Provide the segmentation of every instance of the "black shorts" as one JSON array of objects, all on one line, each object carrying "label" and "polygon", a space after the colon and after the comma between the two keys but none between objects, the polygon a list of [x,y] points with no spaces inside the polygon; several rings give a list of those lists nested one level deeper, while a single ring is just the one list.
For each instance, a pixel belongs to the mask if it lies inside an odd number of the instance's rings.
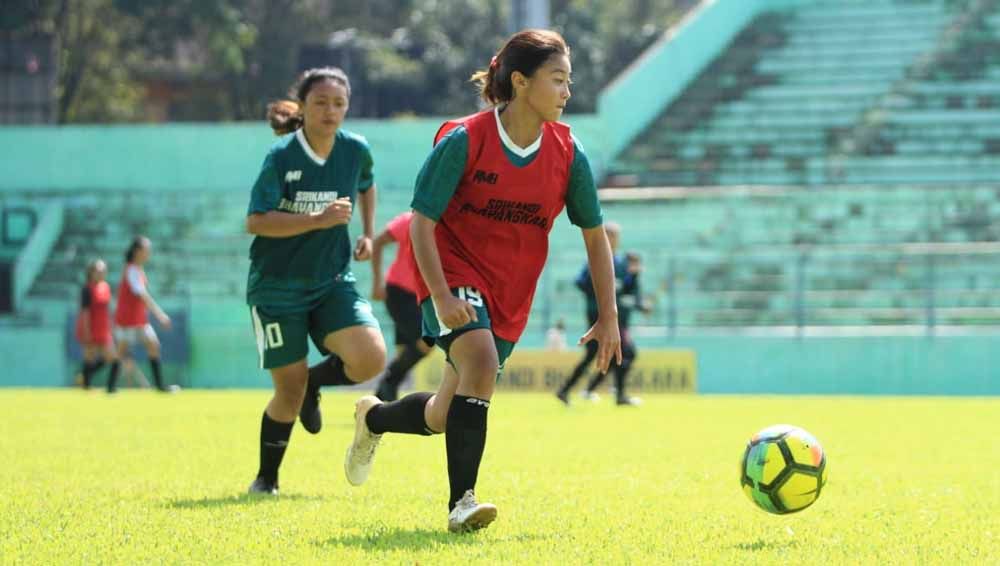
[{"label": "black shorts", "polygon": [[395,285],[386,284],[386,307],[394,323],[395,331],[395,345],[415,344],[422,337],[422,319],[420,307],[415,294]]}]

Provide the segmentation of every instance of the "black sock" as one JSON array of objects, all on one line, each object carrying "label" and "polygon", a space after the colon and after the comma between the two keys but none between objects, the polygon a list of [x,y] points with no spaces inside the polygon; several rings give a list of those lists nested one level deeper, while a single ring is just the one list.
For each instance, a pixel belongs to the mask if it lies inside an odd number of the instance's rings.
[{"label": "black sock", "polygon": [[475,488],[479,467],[485,447],[487,428],[488,401],[473,397],[455,395],[449,407],[446,429],[446,445],[449,481],[450,487],[449,512],[468,490]]},{"label": "black sock", "polygon": [[370,409],[366,416],[366,422],[371,432],[377,434],[388,432],[423,435],[428,436],[435,433],[427,427],[424,414],[425,406],[433,394],[429,392],[417,392],[408,395],[396,401],[376,405]]},{"label": "black sock", "polygon": [[107,391],[110,392],[114,391],[116,388],[116,384],[118,376],[120,364],[117,360],[113,362],[109,371],[109,376],[107,384]]},{"label": "black sock", "polygon": [[308,382],[309,387],[355,385],[356,383],[348,378],[344,369],[344,362],[337,356],[331,355],[321,362],[309,368],[308,375],[309,373]]},{"label": "black sock", "polygon": [[627,367],[623,365],[619,365],[614,368],[614,378],[616,390],[617,399],[626,399],[625,386],[625,382]]},{"label": "black sock", "polygon": [[270,418],[265,411],[262,418],[260,436],[260,465],[258,473],[258,477],[262,478],[272,484],[277,485],[278,471],[284,455],[294,425],[294,421],[287,423],[277,422]]},{"label": "black sock", "polygon": [[81,369],[82,380],[83,380],[82,386],[85,388],[89,388],[91,383],[92,377],[98,366],[96,362],[91,362],[83,361]]},{"label": "black sock", "polygon": [[164,390],[165,388],[163,384],[161,369],[160,359],[151,357],[149,360],[153,375],[156,386],[159,390]]},{"label": "black sock", "polygon": [[395,388],[398,387],[405,378],[407,374],[425,355],[414,345],[409,345],[391,361],[383,378],[383,382],[388,384]]},{"label": "black sock", "polygon": [[596,356],[597,352],[597,347],[596,342],[592,341],[587,343],[587,352],[582,360],[574,369],[569,379],[564,383],[560,389],[560,393],[568,393],[584,374],[591,363]]},{"label": "black sock", "polygon": [[592,377],[588,383],[587,388],[587,392],[593,392],[599,387],[606,377],[606,373],[596,372]]}]

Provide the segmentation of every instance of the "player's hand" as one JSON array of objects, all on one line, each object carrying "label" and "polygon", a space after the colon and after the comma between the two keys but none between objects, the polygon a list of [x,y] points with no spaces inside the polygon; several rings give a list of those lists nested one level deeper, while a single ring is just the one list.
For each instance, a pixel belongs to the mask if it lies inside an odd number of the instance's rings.
[{"label": "player's hand", "polygon": [[156,318],[162,327],[167,330],[171,330],[172,324],[170,317],[164,313]]},{"label": "player's hand", "polygon": [[314,216],[319,228],[328,228],[340,225],[347,224],[350,220],[352,212],[352,203],[348,197],[344,197],[336,200],[326,207],[323,211],[314,214]]},{"label": "player's hand", "polygon": [[452,329],[460,328],[471,322],[479,321],[474,307],[466,301],[450,294],[437,296],[432,298],[437,315],[447,328]]},{"label": "player's hand", "polygon": [[385,301],[387,294],[385,284],[381,279],[373,281],[371,295],[372,300],[377,301]]},{"label": "player's hand", "polygon": [[592,340],[598,341],[597,368],[602,374],[607,372],[613,357],[620,366],[622,360],[621,341],[620,333],[616,317],[606,317],[602,316],[579,341],[580,346]]},{"label": "player's hand", "polygon": [[353,254],[355,261],[366,261],[370,259],[372,254],[373,245],[372,238],[362,235],[357,239],[357,243]]}]

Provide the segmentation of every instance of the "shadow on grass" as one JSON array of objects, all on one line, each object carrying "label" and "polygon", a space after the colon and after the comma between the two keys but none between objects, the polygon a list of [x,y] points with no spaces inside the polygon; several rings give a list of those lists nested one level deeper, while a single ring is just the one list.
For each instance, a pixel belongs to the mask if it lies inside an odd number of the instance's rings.
[{"label": "shadow on grass", "polygon": [[[323,548],[342,546],[354,547],[369,550],[410,550],[430,548],[438,546],[466,545],[483,544],[482,535],[489,531],[460,534],[451,533],[444,529],[416,528],[412,529],[377,527],[369,532],[338,536],[314,542],[316,546]],[[545,536],[525,533],[489,539],[491,543],[504,542],[524,542],[549,538]]]},{"label": "shadow on grass", "polygon": [[231,506],[245,506],[276,503],[280,501],[302,501],[323,500],[324,498],[319,496],[297,495],[293,494],[287,495],[272,496],[260,494],[252,494],[243,494],[212,498],[186,499],[170,501],[164,505],[172,509],[201,509]]},{"label": "shadow on grass", "polygon": [[770,541],[762,539],[757,539],[756,541],[748,543],[740,543],[733,546],[736,549],[755,552],[765,550],[775,550],[794,547],[798,545],[798,541],[793,540],[779,541]]}]

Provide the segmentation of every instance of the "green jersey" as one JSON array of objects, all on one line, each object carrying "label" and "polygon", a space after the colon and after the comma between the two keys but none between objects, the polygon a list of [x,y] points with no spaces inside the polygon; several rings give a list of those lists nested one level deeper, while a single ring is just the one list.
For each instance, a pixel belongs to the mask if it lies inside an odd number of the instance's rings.
[{"label": "green jersey", "polygon": [[[278,140],[268,154],[252,190],[248,214],[278,211],[295,214],[309,214],[321,211],[338,198],[348,197],[355,204],[358,193],[368,191],[373,185],[373,162],[366,140],[360,136],[341,129],[337,132],[333,149],[325,161],[312,151],[301,129]],[[248,305],[265,306],[272,312],[299,312],[309,310],[320,301],[337,282],[354,280],[349,268],[353,248],[346,224],[314,231],[287,238],[255,237],[250,249],[250,266],[247,289]]]}]

